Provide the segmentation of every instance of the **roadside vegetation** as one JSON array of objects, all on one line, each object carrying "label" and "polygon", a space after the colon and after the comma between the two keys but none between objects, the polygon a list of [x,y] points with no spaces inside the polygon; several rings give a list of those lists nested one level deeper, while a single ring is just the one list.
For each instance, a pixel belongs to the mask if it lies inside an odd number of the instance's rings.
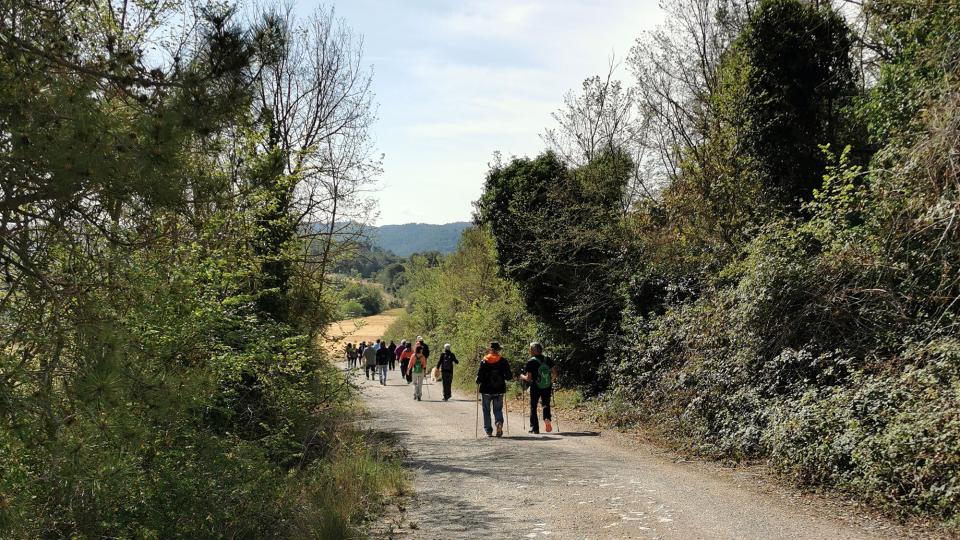
[{"label": "roadside vegetation", "polygon": [[[327,10],[300,21],[283,11],[240,14],[218,2],[0,3],[0,32],[0,354],[0,538],[356,538],[384,497],[406,488],[404,474],[390,449],[355,428],[356,395],[319,348],[322,331],[337,315],[328,277],[333,263],[348,245],[336,232],[336,222],[362,219],[369,202],[360,198],[379,169],[367,132],[372,115],[369,79],[351,31]],[[336,62],[320,66],[306,61],[319,56]],[[336,104],[325,110],[305,107],[308,102]],[[308,232],[301,221],[322,225]]]},{"label": "roadside vegetation", "polygon": [[518,287],[495,274],[496,256],[492,238],[486,228],[472,227],[465,230],[456,251],[436,264],[424,258],[414,258],[409,274],[405,297],[407,309],[389,328],[384,336],[399,343],[401,339],[413,340],[419,335],[423,335],[432,348],[440,352],[444,343],[450,342],[460,364],[454,372],[456,386],[465,389],[473,389],[477,366],[491,338],[499,339],[504,347],[503,354],[516,368],[525,360],[530,337],[537,334],[534,318],[525,312]]},{"label": "roadside vegetation", "polygon": [[[500,338],[508,358],[521,359],[530,338],[543,339],[559,361],[562,385],[582,390],[613,424],[644,427],[695,453],[722,459],[764,459],[803,486],[829,486],[889,510],[957,523],[960,506],[960,277],[960,83],[960,4],[880,0],[862,4],[846,2],[671,0],[666,25],[640,38],[628,61],[636,80],[626,86],[608,76],[586,79],[581,93],[570,93],[543,138],[547,148],[540,156],[494,162],[477,206],[477,226],[467,231],[457,252],[429,268],[414,268],[408,274],[408,312],[388,333],[395,338],[426,334],[434,343],[451,342],[461,358],[471,359],[486,340]],[[457,376],[462,383],[474,373],[462,367]]]}]

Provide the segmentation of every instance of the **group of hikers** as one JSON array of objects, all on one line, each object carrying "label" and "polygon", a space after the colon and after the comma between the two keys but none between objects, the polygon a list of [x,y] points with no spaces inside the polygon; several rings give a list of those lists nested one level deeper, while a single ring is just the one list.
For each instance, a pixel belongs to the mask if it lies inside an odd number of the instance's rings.
[{"label": "group of hikers", "polygon": [[[373,343],[348,343],[346,349],[346,360],[349,368],[358,368],[362,362],[366,378],[376,380],[379,374],[379,384],[386,386],[387,374],[399,365],[401,377],[414,387],[413,399],[422,401],[422,386],[427,373],[430,348],[419,335],[414,344],[402,339],[399,345],[378,339]],[[479,364],[476,379],[478,398],[482,405],[484,431],[488,437],[501,437],[503,433],[504,417],[503,408],[508,381],[514,377],[508,361],[501,354],[502,347],[498,341],[492,341]],[[557,375],[557,370],[552,359],[544,355],[543,347],[538,341],[529,345],[529,360],[521,367],[517,378],[530,389],[530,433],[539,434],[538,406],[542,405],[545,432],[553,431],[550,403],[552,395],[552,387]],[[448,342],[444,347],[433,370],[443,383],[443,401],[451,400],[454,365],[459,363]]]},{"label": "group of hikers", "polygon": [[[379,375],[380,385],[386,385],[388,371],[392,371],[399,365],[402,378],[414,387],[414,400],[422,401],[422,387],[427,371],[430,348],[419,335],[413,344],[404,339],[398,346],[393,340],[388,344],[380,339],[368,345],[364,340],[358,344],[348,343],[346,349],[347,364],[351,368],[357,368],[362,361],[366,379],[375,379]],[[442,374],[444,401],[448,401],[452,395],[453,365],[459,362],[450,349],[450,344],[446,344],[435,369]]]}]

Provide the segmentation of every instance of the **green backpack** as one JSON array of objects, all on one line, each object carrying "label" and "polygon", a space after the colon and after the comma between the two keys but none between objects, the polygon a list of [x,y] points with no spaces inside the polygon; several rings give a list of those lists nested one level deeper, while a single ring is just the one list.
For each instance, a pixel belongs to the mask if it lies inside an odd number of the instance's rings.
[{"label": "green backpack", "polygon": [[532,360],[537,360],[539,365],[537,371],[537,375],[535,383],[538,388],[542,390],[545,389],[550,388],[552,384],[551,376],[551,368],[547,365],[545,356],[544,360],[540,360],[533,356]]}]

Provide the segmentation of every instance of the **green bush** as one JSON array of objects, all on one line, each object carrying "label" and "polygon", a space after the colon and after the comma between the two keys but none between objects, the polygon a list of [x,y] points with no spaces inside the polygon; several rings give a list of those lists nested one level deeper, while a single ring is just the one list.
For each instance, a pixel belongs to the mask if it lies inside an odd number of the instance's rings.
[{"label": "green bush", "polygon": [[[376,285],[358,282],[350,282],[340,291],[339,296],[341,298],[340,313],[343,318],[347,318],[376,315],[382,312],[388,305],[387,299],[380,288]],[[357,306],[361,307],[358,311]]]},{"label": "green bush", "polygon": [[341,319],[349,319],[362,317],[368,315],[362,304],[356,300],[348,300],[340,305],[339,311]]},{"label": "green bush", "polygon": [[[341,374],[327,362],[312,342],[285,324],[257,316],[251,295],[238,294],[255,266],[243,266],[243,255],[218,252],[208,256],[170,246],[165,250],[137,254],[115,278],[117,287],[109,294],[99,294],[59,316],[75,330],[67,334],[59,360],[86,366],[64,374],[58,400],[46,408],[34,408],[40,388],[24,379],[17,387],[2,386],[6,428],[0,432],[0,457],[6,465],[0,488],[4,496],[0,517],[5,537],[30,538],[73,534],[88,537],[304,537],[298,532],[304,513],[317,517],[310,530],[330,526],[353,535],[380,495],[396,487],[400,465],[386,454],[379,454],[352,427],[353,396],[340,382]],[[354,481],[335,467],[356,462],[390,474],[383,485],[371,480],[331,500],[337,485]],[[3,365],[13,365],[17,348],[4,348],[0,354]],[[27,319],[42,314],[42,305],[21,312]],[[157,264],[168,257],[177,258],[178,265]]]}]

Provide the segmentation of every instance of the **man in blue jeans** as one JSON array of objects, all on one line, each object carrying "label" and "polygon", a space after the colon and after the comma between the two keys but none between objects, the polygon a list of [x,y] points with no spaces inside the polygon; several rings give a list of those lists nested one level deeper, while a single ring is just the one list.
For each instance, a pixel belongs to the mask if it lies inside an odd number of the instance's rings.
[{"label": "man in blue jeans", "polygon": [[392,355],[385,343],[378,340],[379,346],[376,357],[376,366],[380,384],[386,386],[388,367],[389,361]]},{"label": "man in blue jeans", "polygon": [[503,414],[503,400],[506,389],[506,381],[513,377],[508,361],[500,355],[501,346],[496,340],[490,343],[488,354],[481,360],[476,381],[478,385],[478,390],[482,397],[482,402],[484,422],[484,431],[488,437],[494,436],[493,425],[491,425],[491,413],[490,409],[492,405],[497,437],[501,437],[504,419]]}]

